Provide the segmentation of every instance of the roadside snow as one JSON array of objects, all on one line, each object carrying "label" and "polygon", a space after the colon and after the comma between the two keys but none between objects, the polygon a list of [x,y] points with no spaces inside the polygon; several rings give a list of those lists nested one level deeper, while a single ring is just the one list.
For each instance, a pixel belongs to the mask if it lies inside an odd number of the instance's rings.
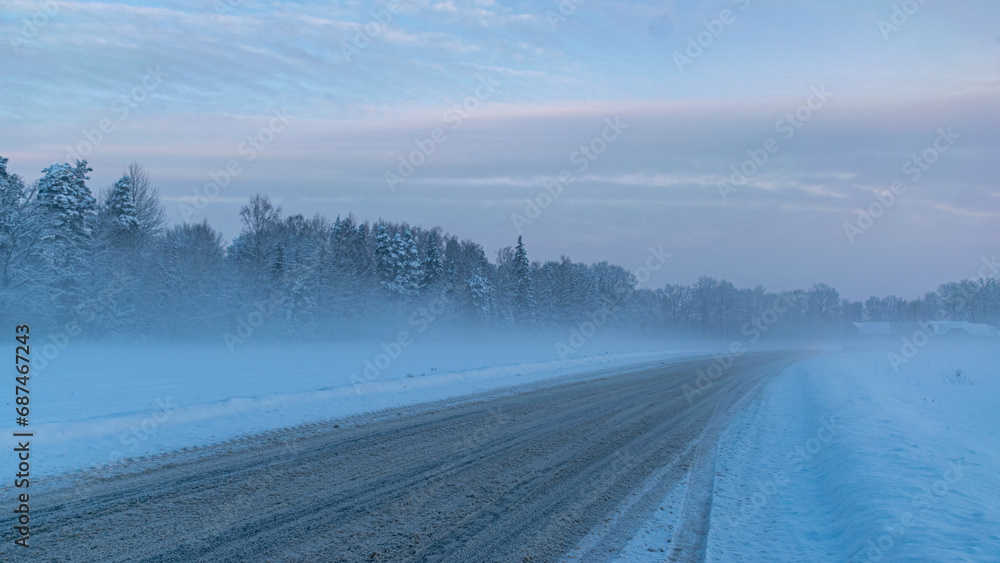
[{"label": "roadside snow", "polygon": [[[824,354],[793,366],[772,380],[760,398],[738,417],[720,439],[708,561],[998,561],[1000,547],[1000,348],[997,343],[963,344],[940,341],[926,347],[894,373],[884,349],[871,348]],[[252,433],[584,374],[613,367],[709,353],[705,346],[674,346],[672,351],[651,351],[665,346],[650,342],[616,343],[590,349],[588,356],[555,360],[551,342],[447,345],[427,342],[406,350],[370,382],[351,383],[380,351],[369,345],[259,345],[231,354],[223,347],[72,345],[31,378],[32,474],[47,477],[187,447],[209,445]],[[676,518],[678,489],[622,552],[622,561],[663,561]],[[0,431],[13,433],[13,404],[11,414]],[[11,448],[6,448],[5,466],[16,467]]]},{"label": "roadside snow", "polygon": [[[380,344],[296,345],[258,344],[230,353],[224,346],[192,345],[71,345],[46,365],[35,348],[35,369],[30,380],[30,415],[32,475],[44,477],[114,464],[121,460],[221,442],[246,434],[460,396],[635,363],[698,354],[698,350],[649,352],[665,346],[650,341],[589,346],[588,354],[556,359],[553,342],[542,339],[536,342],[422,344],[386,354]],[[8,403],[9,415],[0,419],[0,431],[9,437],[15,431],[13,405]],[[4,467],[17,467],[12,448],[5,448]],[[378,370],[363,374],[370,363]],[[6,402],[14,400],[12,387]]]},{"label": "roadside snow", "polygon": [[[790,367],[768,386],[762,399],[741,415],[720,440],[708,561],[968,561],[997,562],[1000,555],[1000,343],[994,340],[973,343],[935,341],[894,372],[886,352],[899,353],[899,343],[822,355]],[[637,540],[658,548],[671,536],[653,523]],[[642,552],[636,544],[630,553]]]}]

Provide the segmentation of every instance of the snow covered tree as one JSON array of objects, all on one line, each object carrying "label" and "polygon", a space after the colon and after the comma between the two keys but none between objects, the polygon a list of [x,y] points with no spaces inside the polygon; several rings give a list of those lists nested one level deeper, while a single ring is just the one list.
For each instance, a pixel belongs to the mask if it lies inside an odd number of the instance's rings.
[{"label": "snow covered tree", "polygon": [[6,168],[8,159],[0,156],[0,321],[14,322],[10,315],[24,314],[28,311],[40,311],[44,309],[44,288],[38,274],[42,239],[46,231],[46,224],[39,216],[35,189],[26,187],[22,179],[17,174],[9,174]]},{"label": "snow covered tree", "polygon": [[154,239],[165,231],[166,216],[157,191],[152,187],[147,173],[134,162],[103,196],[98,215],[98,224],[101,235],[115,245],[123,245],[141,251],[153,243]]},{"label": "snow covered tree", "polygon": [[468,289],[470,297],[470,303],[477,316],[483,320],[490,321],[495,317],[495,309],[494,288],[484,271],[471,271],[466,281],[466,285]]},{"label": "snow covered tree", "polygon": [[392,295],[405,299],[416,295],[420,289],[421,271],[421,265],[417,248],[411,232],[407,227],[401,235],[398,231],[390,240],[387,230],[384,225],[380,225],[376,241],[376,250],[377,268],[382,286]]},{"label": "snow covered tree", "polygon": [[421,265],[423,275],[420,283],[421,289],[425,290],[436,286],[442,279],[444,272],[441,250],[441,242],[437,232],[431,231],[428,236],[427,243],[427,250]]},{"label": "snow covered tree", "polygon": [[148,312],[147,301],[156,286],[156,279],[150,274],[158,270],[161,248],[158,244],[166,222],[164,211],[157,192],[151,187],[148,176],[137,164],[131,164],[119,179],[100,195],[90,244],[89,279],[84,282],[91,288],[105,288],[110,280],[130,280],[125,287],[115,286],[114,299],[105,299],[99,316],[94,316],[88,329],[134,333],[142,322],[155,322]]},{"label": "snow covered tree", "polygon": [[131,163],[121,179],[128,183],[131,202],[137,223],[137,234],[140,241],[144,243],[149,241],[165,232],[167,224],[166,213],[160,200],[158,190],[152,186],[149,176],[138,163]]},{"label": "snow covered tree", "polygon": [[510,325],[515,323],[515,307],[513,302],[514,286],[513,276],[514,248],[509,246],[497,250],[495,265],[493,269],[494,275],[493,283],[495,296],[496,318],[503,324]]},{"label": "snow covered tree", "polygon": [[314,334],[320,330],[318,323],[324,316],[323,303],[330,280],[330,240],[331,226],[328,220],[320,216],[307,219],[298,213],[287,218],[280,224],[278,252],[272,270],[274,274],[274,287],[288,298],[281,303],[283,317],[294,326]]},{"label": "snow covered tree", "polygon": [[396,280],[397,291],[401,294],[408,296],[416,295],[420,288],[420,282],[422,278],[422,268],[417,247],[410,229],[406,229],[399,241],[398,254],[400,265]]},{"label": "snow covered tree", "polygon": [[55,164],[43,170],[43,176],[37,183],[37,196],[41,219],[48,223],[44,246],[46,286],[53,292],[52,306],[56,313],[65,315],[80,302],[87,293],[86,281],[90,266],[92,231],[95,220],[96,201],[86,183],[92,170],[85,161],[77,161],[75,167],[68,164]]},{"label": "snow covered tree", "polygon": [[91,232],[93,219],[96,208],[96,201],[86,183],[89,178],[88,173],[92,171],[85,161],[77,161],[75,167],[68,164],[54,164],[43,170],[44,176],[38,181],[38,202],[54,228],[54,236],[61,241],[79,243],[87,239]]},{"label": "snow covered tree", "polygon": [[[529,262],[523,239],[497,252],[495,264],[489,261],[480,245],[433,230],[386,222],[358,224],[353,218],[287,217],[265,196],[257,194],[239,211],[244,229],[226,249],[219,234],[206,223],[164,229],[164,212],[145,172],[134,163],[96,202],[87,185],[90,169],[84,161],[47,167],[41,179],[29,185],[7,170],[7,159],[0,157],[0,321],[23,318],[52,326],[72,319],[90,334],[145,334],[158,331],[183,337],[192,329],[218,334],[232,327],[235,316],[256,310],[269,319],[260,334],[297,326],[300,333],[354,335],[363,327],[381,328],[412,313],[414,296],[448,296],[441,322],[468,321],[505,324],[573,326],[593,315],[613,311],[607,322],[642,330],[700,331],[704,336],[747,336],[746,325],[767,338],[838,331],[848,321],[916,322],[942,315],[953,320],[1000,323],[1000,283],[993,277],[949,283],[912,301],[892,296],[853,302],[842,299],[834,288],[820,283],[808,290],[768,291],[762,286],[740,290],[727,281],[702,276],[693,285],[668,285],[660,289],[638,289],[633,273],[606,262],[588,265],[564,258],[542,264]],[[278,292],[281,302],[269,301]]]},{"label": "snow covered tree", "polygon": [[533,285],[531,277],[531,268],[523,242],[522,237],[518,236],[517,244],[514,250],[511,267],[512,301],[516,320],[528,323],[534,322],[536,305]]},{"label": "snow covered tree", "polygon": [[281,208],[273,205],[267,196],[260,194],[255,194],[245,206],[240,210],[240,217],[244,227],[241,236],[245,235],[253,247],[261,252],[272,243],[280,220]]},{"label": "snow covered tree", "polygon": [[554,324],[562,324],[579,319],[601,306],[594,273],[586,265],[574,263],[567,257],[563,256],[559,262],[551,261],[543,264],[538,271],[539,303],[540,320]]},{"label": "snow covered tree", "polygon": [[352,216],[336,219],[331,230],[331,252],[332,270],[328,275],[329,282],[326,286],[328,309],[336,320],[337,330],[345,331],[349,330],[347,323],[355,323],[373,309],[376,301],[381,299],[382,291],[374,248],[369,239],[373,238],[367,223],[357,224]]},{"label": "snow covered tree", "polygon": [[335,266],[343,280],[361,280],[368,281],[375,273],[375,265],[367,243],[368,233],[367,224],[357,225],[352,215],[342,219],[338,217],[334,222],[331,233]]},{"label": "snow covered tree", "polygon": [[660,306],[664,315],[664,319],[668,324],[677,329],[682,330],[687,328],[690,319],[691,301],[691,291],[689,287],[677,284],[675,285],[668,284],[664,288],[657,290],[657,294],[660,300]]},{"label": "snow covered tree", "polygon": [[456,303],[462,312],[476,320],[490,322],[496,319],[496,303],[495,288],[491,280],[493,271],[482,247],[478,244],[471,241],[463,241],[459,246],[460,251],[455,261],[457,275],[461,276],[457,289],[459,297]]},{"label": "snow covered tree", "polygon": [[229,255],[240,272],[250,283],[244,289],[248,290],[254,301],[264,298],[271,292],[276,271],[280,271],[283,256],[279,256],[281,241],[280,233],[281,217],[281,208],[274,206],[266,196],[256,193],[240,211],[240,216],[244,227],[240,235],[233,240]]},{"label": "snow covered tree", "polygon": [[161,245],[155,283],[155,297],[150,299],[155,304],[156,318],[155,329],[171,336],[183,336],[216,329],[221,323],[229,320],[229,311],[224,298],[227,285],[223,267],[225,254],[222,235],[213,229],[206,221],[200,224],[184,224],[175,226],[166,232]]},{"label": "snow covered tree", "polygon": [[395,263],[393,240],[389,235],[385,225],[381,224],[377,228],[377,233],[375,239],[375,247],[374,252],[376,273],[379,282],[383,287],[394,279],[395,273],[394,269]]},{"label": "snow covered tree", "polygon": [[809,290],[807,299],[808,313],[810,320],[817,325],[829,325],[842,318],[842,306],[839,294],[835,289],[824,283],[820,283],[815,285]]},{"label": "snow covered tree", "polygon": [[[89,265],[89,280],[85,282],[91,287],[99,287],[114,279],[140,280],[150,268],[155,268],[153,256],[143,253],[139,244],[138,221],[128,178],[124,177],[117,181],[98,198],[97,212],[93,232]],[[99,314],[84,314],[87,329],[105,332],[133,331],[142,320],[138,318],[143,307],[143,295],[139,283],[130,283],[128,287],[117,287],[113,299],[105,299]]]},{"label": "snow covered tree", "polygon": [[107,227],[111,238],[119,245],[133,245],[138,235],[139,222],[132,192],[132,186],[129,177],[123,177],[114,184],[108,194],[105,204],[105,212],[107,216]]}]

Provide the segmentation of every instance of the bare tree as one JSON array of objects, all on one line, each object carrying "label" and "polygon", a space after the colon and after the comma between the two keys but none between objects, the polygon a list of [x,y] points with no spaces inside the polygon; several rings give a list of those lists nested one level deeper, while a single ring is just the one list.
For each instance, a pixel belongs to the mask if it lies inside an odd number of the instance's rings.
[{"label": "bare tree", "polygon": [[148,173],[137,163],[133,162],[128,168],[123,177],[131,187],[132,202],[138,222],[137,233],[139,241],[148,242],[165,232],[167,220],[165,211],[160,201],[158,190],[151,184]]}]

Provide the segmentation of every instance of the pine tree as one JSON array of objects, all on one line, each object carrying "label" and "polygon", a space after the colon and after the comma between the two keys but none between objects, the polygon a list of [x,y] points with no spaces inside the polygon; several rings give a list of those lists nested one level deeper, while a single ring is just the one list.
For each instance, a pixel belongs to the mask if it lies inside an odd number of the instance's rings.
[{"label": "pine tree", "polygon": [[181,336],[202,330],[207,331],[217,329],[221,322],[227,322],[231,316],[231,310],[226,305],[223,280],[225,279],[223,267],[225,253],[222,235],[213,229],[205,221],[200,224],[186,224],[174,226],[166,232],[160,245],[158,266],[155,270],[153,310],[156,320],[153,326],[156,330],[171,336]]},{"label": "pine tree", "polygon": [[44,175],[38,182],[38,197],[40,205],[55,229],[56,239],[77,242],[90,236],[96,201],[86,183],[89,178],[86,174],[93,170],[87,166],[87,161],[77,161],[75,167],[68,164],[55,164],[43,170]]},{"label": "pine tree", "polygon": [[137,221],[137,232],[140,242],[147,242],[164,233],[168,224],[165,211],[160,201],[158,192],[151,184],[148,174],[136,163],[131,163],[122,178],[128,182],[130,189],[130,194]]},{"label": "pine tree", "polygon": [[374,251],[376,274],[379,284],[384,287],[392,281],[394,277],[393,253],[394,255],[393,241],[389,236],[385,225],[380,224],[377,228],[377,233],[375,239],[376,244]]},{"label": "pine tree", "polygon": [[9,322],[26,311],[39,311],[45,309],[40,299],[45,292],[38,277],[42,240],[47,230],[47,224],[39,215],[34,189],[27,188],[19,175],[8,173],[6,167],[8,159],[0,156],[0,321]]},{"label": "pine tree", "polygon": [[533,323],[535,316],[535,305],[534,291],[532,283],[530,266],[521,235],[519,236],[515,249],[511,271],[513,279],[513,302],[517,319],[523,322]]},{"label": "pine tree", "polygon": [[[151,252],[147,252],[140,245],[141,238],[135,202],[133,180],[126,174],[113,184],[102,196],[98,206],[89,261],[90,279],[88,283],[92,288],[112,279],[122,279],[137,280],[147,271],[155,269],[155,259]],[[132,332],[141,321],[140,317],[143,310],[143,296],[137,284],[130,284],[129,288],[116,291],[115,300],[109,300],[103,305],[101,317],[91,320],[91,329]]]},{"label": "pine tree", "polygon": [[427,245],[427,251],[422,263],[422,268],[423,274],[420,285],[423,290],[434,286],[440,282],[444,273],[441,251],[441,243],[436,231],[431,231],[428,236]]},{"label": "pine tree", "polygon": [[51,292],[53,299],[52,308],[56,315],[66,315],[79,304],[88,292],[86,282],[91,268],[92,230],[96,217],[96,201],[86,183],[90,169],[85,161],[78,161],[74,167],[67,164],[55,164],[43,170],[44,176],[38,181],[37,196],[42,218],[49,226],[45,239],[44,256],[44,284]]},{"label": "pine tree", "polygon": [[466,282],[471,298],[471,305],[480,318],[487,321],[493,320],[495,316],[495,311],[494,288],[489,279],[485,276],[483,272],[474,271],[469,274]]},{"label": "pine tree", "polygon": [[401,237],[397,251],[397,258],[399,262],[399,266],[395,282],[401,295],[408,297],[416,295],[419,290],[422,277],[422,270],[417,247],[410,230],[406,229]]},{"label": "pine tree", "polygon": [[278,244],[276,248],[274,260],[271,269],[272,276],[276,283],[280,281],[285,277],[286,268],[284,250],[283,245]]},{"label": "pine tree", "polygon": [[386,225],[379,225],[377,234],[375,238],[376,244],[374,252],[379,285],[391,294],[404,300],[414,296],[419,292],[422,275],[422,269],[418,250],[411,232],[407,227],[401,234],[398,230],[390,239]]},{"label": "pine tree", "polygon": [[459,264],[458,270],[464,278],[460,291],[461,297],[454,303],[460,307],[470,311],[476,319],[492,322],[497,318],[497,310],[495,298],[495,288],[491,280],[491,266],[481,246],[470,241],[463,241],[460,245],[460,251],[457,260]]},{"label": "pine tree", "polygon": [[139,226],[139,222],[135,205],[132,182],[128,177],[123,177],[114,184],[107,198],[106,206],[109,217],[110,228],[113,239],[120,244],[127,244],[135,241]]}]

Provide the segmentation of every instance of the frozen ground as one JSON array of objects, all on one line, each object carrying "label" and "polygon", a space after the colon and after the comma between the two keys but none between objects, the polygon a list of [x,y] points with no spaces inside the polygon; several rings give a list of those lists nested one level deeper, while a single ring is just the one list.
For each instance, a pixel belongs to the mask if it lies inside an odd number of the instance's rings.
[{"label": "frozen ground", "polygon": [[[997,562],[1000,556],[1000,343],[932,342],[894,372],[886,352],[900,353],[898,340],[881,347],[871,346],[822,355],[790,367],[770,383],[759,401],[743,412],[723,435],[719,444],[707,561],[958,561]],[[669,548],[683,491],[680,485],[619,557],[624,561],[662,561]]]},{"label": "frozen ground", "polygon": [[[824,354],[796,364],[775,377],[720,437],[716,456],[707,561],[997,561],[1000,556],[1000,346],[994,341],[971,344],[940,340],[931,343],[895,371],[885,353],[900,353],[897,342]],[[560,361],[549,339],[498,344],[425,343],[406,348],[369,382],[363,376],[368,361],[385,364],[379,343],[327,345],[256,345],[231,353],[223,346],[71,345],[43,368],[38,364],[31,380],[32,473],[36,476],[50,476],[177,449],[219,443],[245,434],[594,372],[611,367],[665,358],[698,355],[711,351],[706,345],[665,346],[656,342],[590,344],[587,351]],[[662,561],[670,551],[689,479],[680,482],[620,554],[622,561]],[[13,405],[10,418],[0,430],[10,437]],[[15,463],[8,447],[4,464]]]},{"label": "frozen ground", "polygon": [[[460,343],[415,342],[397,350],[389,343],[387,353],[379,342],[313,345],[248,344],[232,353],[223,345],[118,345],[73,343],[48,362],[41,361],[41,343],[33,343],[34,370],[30,382],[30,429],[36,433],[32,446],[32,471],[35,476],[55,475],[182,448],[208,445],[250,433],[463,395],[648,360],[704,353],[695,346],[665,348],[662,342],[590,343],[580,352],[561,360],[555,352],[555,340],[540,338],[533,341]],[[8,403],[9,415],[0,419],[0,432],[9,437],[14,429],[13,405]],[[4,449],[4,467],[16,467],[11,447]]]},{"label": "frozen ground", "polygon": [[[601,369],[601,377],[583,376],[479,394],[475,400],[449,400],[267,433],[190,452],[173,452],[108,478],[88,474],[50,480],[33,498],[32,514],[43,524],[31,535],[33,556],[40,561],[305,561],[386,562],[553,561],[571,549],[587,562],[607,560],[691,467],[701,463],[730,419],[719,412],[739,412],[735,406],[783,369],[810,354],[798,352],[765,352],[746,356],[739,369],[723,374],[691,405],[684,390],[715,362],[713,358],[647,362],[634,367]],[[711,487],[698,487],[698,495],[684,499],[698,517],[685,519],[691,541],[677,560],[697,561],[698,539],[707,537]],[[599,541],[580,543],[592,529],[602,531]],[[0,544],[0,560],[20,552]],[[630,506],[623,513],[616,508],[625,499]]]}]

